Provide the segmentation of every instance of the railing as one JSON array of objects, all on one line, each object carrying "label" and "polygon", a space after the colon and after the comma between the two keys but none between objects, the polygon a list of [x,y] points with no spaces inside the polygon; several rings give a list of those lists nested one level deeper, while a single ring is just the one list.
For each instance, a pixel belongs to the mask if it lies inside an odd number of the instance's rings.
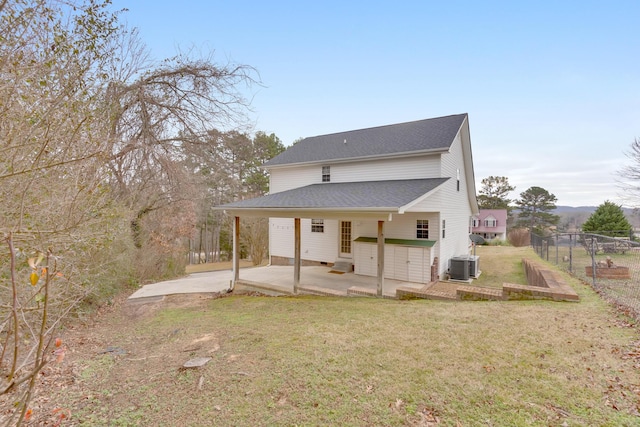
[{"label": "railing", "polygon": [[542,236],[531,233],[531,245],[540,257],[556,265],[587,283],[591,284],[604,298],[620,306],[626,310],[640,321],[640,243],[624,237],[610,237],[603,234],[589,233],[559,233],[549,236]]}]

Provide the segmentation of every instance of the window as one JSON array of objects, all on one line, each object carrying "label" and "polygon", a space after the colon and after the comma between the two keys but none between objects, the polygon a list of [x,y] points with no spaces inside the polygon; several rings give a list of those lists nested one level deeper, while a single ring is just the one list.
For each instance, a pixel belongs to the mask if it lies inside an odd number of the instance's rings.
[{"label": "window", "polygon": [[497,225],[497,220],[493,218],[487,218],[489,219],[485,219],[484,223],[485,227],[496,227]]},{"label": "window", "polygon": [[322,182],[330,182],[330,166],[322,166]]},{"label": "window", "polygon": [[324,232],[324,220],[322,219],[312,219],[311,222],[311,232],[322,233]]},{"label": "window", "polygon": [[457,191],[460,191],[460,171],[461,170],[457,169]]},{"label": "window", "polygon": [[442,220],[442,237],[444,240],[445,236],[445,232],[446,224],[445,220]]},{"label": "window", "polygon": [[474,219],[472,220],[473,222],[472,226],[475,227],[479,227],[480,225],[480,220],[478,219]]},{"label": "window", "polygon": [[427,220],[417,220],[416,237],[418,239],[428,239],[429,237],[429,221]]}]

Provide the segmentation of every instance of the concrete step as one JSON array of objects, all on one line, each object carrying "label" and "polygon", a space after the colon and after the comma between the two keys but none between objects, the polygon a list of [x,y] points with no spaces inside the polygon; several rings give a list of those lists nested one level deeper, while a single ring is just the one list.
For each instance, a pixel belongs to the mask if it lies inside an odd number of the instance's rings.
[{"label": "concrete step", "polygon": [[334,264],[332,268],[332,271],[338,271],[348,273],[353,271],[353,263],[349,261],[339,260],[337,260]]}]

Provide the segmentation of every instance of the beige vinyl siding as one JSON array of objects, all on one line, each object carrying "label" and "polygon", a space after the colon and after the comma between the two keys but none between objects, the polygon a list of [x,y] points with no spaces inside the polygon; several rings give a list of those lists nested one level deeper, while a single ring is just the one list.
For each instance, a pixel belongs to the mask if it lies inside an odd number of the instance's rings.
[{"label": "beige vinyl siding", "polygon": [[313,168],[307,167],[297,167],[274,170],[270,171],[270,193],[275,193],[288,190],[295,188],[302,187],[312,184],[321,182],[321,166],[317,165]]},{"label": "beige vinyl siding", "polygon": [[[311,219],[302,218],[301,221],[301,258],[307,260],[326,262],[334,262],[338,256],[338,221],[324,219],[324,232],[321,233],[311,232]],[[294,219],[290,218],[270,218],[269,236],[270,254],[275,256],[294,258]]]},{"label": "beige vinyl siding", "polygon": [[335,164],[331,165],[331,182],[352,182],[375,181],[428,178],[439,176],[439,165],[436,156],[419,156],[411,158],[406,158]]},{"label": "beige vinyl siding", "polygon": [[292,258],[294,257],[294,219],[290,218],[269,218],[269,252],[271,256],[276,256]]},{"label": "beige vinyl siding", "polygon": [[334,262],[338,256],[338,221],[334,220],[324,219],[324,233],[311,232],[311,219],[301,219],[301,258],[307,260],[326,262]]},{"label": "beige vinyl siding", "polygon": [[[446,239],[439,239],[440,262],[439,274],[446,272],[450,258],[469,253],[469,222],[472,214],[468,196],[466,182],[467,178],[464,166],[461,137],[458,133],[451,147],[450,152],[441,155],[441,173],[443,177],[451,177],[429,201],[440,207],[440,217],[437,225],[441,227],[441,221],[446,220]],[[458,169],[460,176],[460,189],[457,191],[457,177]]]},{"label": "beige vinyl siding", "polygon": [[[428,178],[439,177],[440,169],[437,155],[403,158],[332,164],[329,161],[326,165],[330,165],[330,182],[354,182]],[[322,163],[313,165],[271,169],[270,174],[270,192],[275,193],[316,183],[322,183]]]}]

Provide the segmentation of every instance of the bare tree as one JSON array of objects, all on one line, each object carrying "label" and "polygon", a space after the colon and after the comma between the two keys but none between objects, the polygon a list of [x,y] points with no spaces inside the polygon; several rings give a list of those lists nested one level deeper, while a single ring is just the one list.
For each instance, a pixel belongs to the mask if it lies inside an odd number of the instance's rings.
[{"label": "bare tree", "polygon": [[115,31],[115,17],[99,2],[82,3],[38,0],[19,0],[0,3],[0,100],[0,199],[0,233],[9,257],[0,258],[0,302],[0,403],[12,403],[1,411],[0,420],[8,425],[20,424],[29,417],[28,405],[35,391],[35,378],[49,359],[57,325],[89,291],[82,283],[92,273],[91,254],[109,240],[116,227],[105,227],[105,231],[96,232],[117,216],[118,209],[110,205],[110,197],[104,184],[103,153],[108,150],[107,128],[100,118],[103,112],[100,94],[104,81],[101,69],[108,52],[104,41]]},{"label": "bare tree", "polygon": [[188,169],[181,147],[199,142],[209,129],[220,127],[234,128],[247,108],[242,85],[254,83],[252,68],[236,64],[216,65],[211,57],[197,58],[182,54],[160,63],[151,62],[134,32],[118,25],[117,14],[108,12],[109,0],[0,0],[0,232],[7,257],[0,258],[0,404],[20,403],[0,410],[0,424],[22,423],[28,416],[28,405],[34,391],[34,378],[47,361],[57,325],[80,300],[89,301],[96,289],[88,283],[105,287],[130,277],[135,245],[154,253],[155,263],[180,256],[179,238],[189,233],[195,222],[196,204],[204,196]]},{"label": "bare tree", "polygon": [[631,163],[621,169],[619,173],[621,180],[619,184],[624,192],[624,196],[629,203],[634,206],[638,206],[640,198],[640,139],[636,138],[631,145],[630,150],[625,153]]},{"label": "bare tree", "polygon": [[[255,83],[252,67],[234,64],[217,65],[211,58],[198,59],[182,54],[157,64],[148,61],[142,44],[136,41],[136,34],[122,34],[126,39],[115,44],[126,47],[122,54],[126,56],[111,66],[123,79],[110,84],[107,93],[111,122],[110,138],[112,149],[108,164],[110,171],[110,183],[119,200],[131,210],[131,231],[134,245],[141,250],[152,233],[159,237],[160,230],[153,229],[156,222],[147,220],[152,212],[174,209],[177,203],[184,209],[196,209],[197,204],[191,202],[206,198],[206,190],[202,189],[187,167],[185,154],[192,152],[188,147],[206,144],[211,140],[208,136],[212,129],[234,127],[246,122],[245,112],[249,106],[240,87]],[[191,211],[181,214],[188,225],[195,212]],[[135,69],[118,69],[120,62],[125,62]],[[185,229],[189,227],[177,226],[172,229]]]}]

